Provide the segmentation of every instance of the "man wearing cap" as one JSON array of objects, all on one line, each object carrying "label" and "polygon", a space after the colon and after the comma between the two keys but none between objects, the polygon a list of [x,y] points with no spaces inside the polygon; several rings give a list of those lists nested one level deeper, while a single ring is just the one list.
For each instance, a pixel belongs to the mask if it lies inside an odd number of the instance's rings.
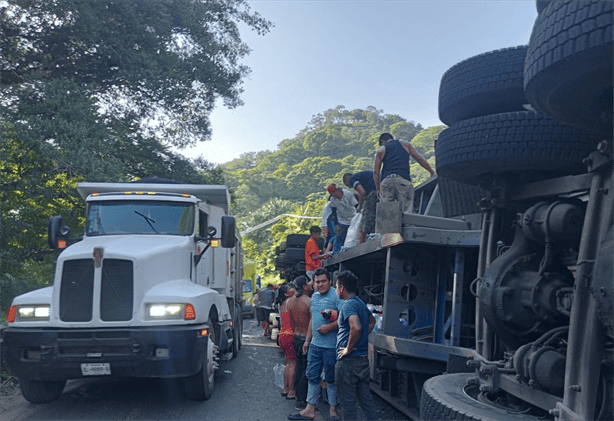
[{"label": "man wearing cap", "polygon": [[334,184],[330,184],[327,189],[331,196],[330,203],[331,203],[331,207],[336,208],[338,223],[340,230],[338,234],[338,240],[341,246],[344,244],[347,233],[353,217],[356,215],[356,207],[358,206],[358,202],[352,192],[347,189],[340,189]]},{"label": "man wearing cap", "polygon": [[358,209],[361,210],[362,216],[359,226],[359,243],[364,243],[367,234],[373,233],[375,230],[376,206],[378,199],[372,170],[367,170],[355,174],[349,173],[344,174],[343,179],[344,184],[349,188],[354,188],[359,195],[359,205]]},{"label": "man wearing cap", "polygon": [[411,156],[434,177],[435,172],[429,164],[415,149],[410,143],[404,140],[398,140],[388,133],[382,133],[379,138],[380,147],[376,154],[373,175],[376,187],[377,194],[381,202],[386,202],[399,201],[403,212],[413,213],[414,189],[410,176],[409,157]]}]

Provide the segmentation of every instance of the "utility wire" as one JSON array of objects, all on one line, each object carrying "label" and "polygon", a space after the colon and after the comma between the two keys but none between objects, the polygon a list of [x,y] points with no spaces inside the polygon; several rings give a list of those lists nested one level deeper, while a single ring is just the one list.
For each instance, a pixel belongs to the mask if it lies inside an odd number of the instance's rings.
[{"label": "utility wire", "polygon": [[281,214],[272,219],[269,220],[259,224],[253,227],[248,228],[240,233],[242,237],[254,231],[271,224],[275,222],[281,218],[287,216],[294,217],[302,219],[321,219],[321,217],[315,217],[299,215],[289,214]]}]

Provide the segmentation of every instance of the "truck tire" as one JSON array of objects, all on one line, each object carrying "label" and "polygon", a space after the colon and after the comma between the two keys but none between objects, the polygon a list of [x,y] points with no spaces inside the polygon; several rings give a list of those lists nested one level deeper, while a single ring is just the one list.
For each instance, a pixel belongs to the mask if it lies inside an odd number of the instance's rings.
[{"label": "truck tire", "polygon": [[524,72],[524,83],[526,96],[535,109],[561,122],[596,131],[610,138],[612,137],[613,43],[613,1],[571,1],[555,0],[536,19],[527,53]]},{"label": "truck tire", "polygon": [[288,266],[286,262],[286,254],[285,252],[280,254],[275,258],[275,266],[278,267],[282,268]]},{"label": "truck tire", "polygon": [[286,245],[287,249],[294,248],[304,248],[306,243],[309,239],[311,237],[310,234],[288,234],[286,240]]},{"label": "truck tire", "polygon": [[[541,416],[516,413],[497,407],[486,404],[474,398],[472,392],[466,384],[469,377],[475,377],[474,373],[458,373],[456,374],[446,374],[433,377],[427,380],[423,387],[420,406],[420,419],[425,421],[440,420],[487,421],[536,421],[543,418],[543,413]],[[477,389],[477,385],[472,387]]]},{"label": "truck tire", "polygon": [[520,46],[512,48],[502,49],[478,55],[467,59],[455,65],[445,72],[440,83],[439,98],[439,117],[447,126],[470,118],[499,113],[524,110],[523,105],[527,103],[524,92],[524,63],[527,50],[527,46]]},{"label": "truck tire", "polygon": [[19,379],[19,384],[22,394],[27,401],[34,404],[47,403],[57,399],[61,396],[67,380],[41,381],[43,380],[31,380]]},{"label": "truck tire", "polygon": [[578,174],[587,170],[582,161],[602,138],[593,132],[562,124],[537,112],[525,111],[498,114],[462,121],[441,132],[435,146],[438,173],[462,183],[477,185],[487,177],[520,171],[533,170],[532,177],[550,178],[563,175]]},{"label": "truck tire", "polygon": [[286,248],[285,258],[285,262],[294,265],[294,264],[305,260],[305,249],[303,248],[288,248],[287,250]]},{"label": "truck tire", "polygon": [[217,350],[217,346],[215,343],[215,330],[210,322],[206,322],[210,327],[208,337],[207,349],[205,359],[201,368],[196,374],[184,378],[184,385],[187,397],[192,400],[206,400],[210,398],[214,388],[215,372]]},{"label": "truck tire", "polygon": [[552,2],[552,0],[536,0],[536,9],[538,14],[541,14]]}]

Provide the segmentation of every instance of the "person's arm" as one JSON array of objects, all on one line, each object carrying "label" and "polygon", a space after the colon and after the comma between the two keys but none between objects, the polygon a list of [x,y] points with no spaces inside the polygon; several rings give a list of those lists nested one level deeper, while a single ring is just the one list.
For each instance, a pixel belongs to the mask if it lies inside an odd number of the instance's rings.
[{"label": "person's arm", "polygon": [[362,207],[362,204],[366,195],[366,192],[362,185],[358,184],[354,187],[355,189],[359,195],[359,205],[358,207],[359,211]]},{"label": "person's arm", "polygon": [[370,313],[369,316],[369,333],[371,333],[374,327],[376,322],[374,317],[372,313]]},{"label": "person's arm", "polygon": [[349,316],[347,320],[350,327],[350,331],[347,346],[339,349],[338,356],[340,359],[354,351],[354,348],[360,337],[362,329],[359,318],[357,314],[353,314]]},{"label": "person's arm", "polygon": [[306,354],[308,353],[309,345],[311,341],[313,336],[312,329],[312,321],[310,317],[310,319],[308,327],[308,329],[305,341],[303,347],[303,353]]},{"label": "person's arm", "polygon": [[379,199],[380,193],[380,185],[381,181],[380,178],[380,174],[382,163],[385,153],[385,147],[381,146],[378,150],[375,157],[374,171],[373,175],[376,188],[377,195]]},{"label": "person's arm", "polygon": [[338,321],[336,320],[332,322],[324,324],[317,329],[318,333],[322,334],[320,335],[325,335],[334,330],[338,330]]},{"label": "person's arm", "polygon": [[429,172],[431,176],[435,176],[435,172],[434,170],[430,165],[417,151],[409,142],[403,141],[401,143],[411,156],[424,168]]}]

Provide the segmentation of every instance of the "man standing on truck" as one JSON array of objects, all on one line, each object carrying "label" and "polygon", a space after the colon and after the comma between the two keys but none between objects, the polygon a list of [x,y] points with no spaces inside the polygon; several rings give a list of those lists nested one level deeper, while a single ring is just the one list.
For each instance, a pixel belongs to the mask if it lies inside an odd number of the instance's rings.
[{"label": "man standing on truck", "polygon": [[434,177],[435,172],[429,164],[415,149],[408,141],[402,140],[396,140],[390,133],[382,133],[379,138],[380,147],[376,153],[373,176],[376,188],[377,194],[381,202],[385,202],[400,201],[402,212],[406,212],[413,213],[414,186],[411,181],[410,173],[409,160],[410,155],[424,168]]},{"label": "man standing on truck", "polygon": [[339,273],[337,280],[337,293],[340,299],[345,300],[339,314],[338,323],[339,328],[337,336],[337,361],[335,369],[335,378],[338,389],[342,418],[344,420],[357,420],[357,404],[360,405],[367,420],[377,420],[377,411],[370,393],[370,370],[368,356],[368,343],[369,335],[375,324],[375,319],[365,304],[357,295],[358,278],[351,272],[346,270]]},{"label": "man standing on truck", "polygon": [[303,348],[306,338],[311,318],[310,305],[310,300],[313,290],[313,283],[305,276],[299,276],[294,281],[296,289],[296,295],[288,300],[287,306],[289,313],[291,325],[294,333],[293,342],[296,358],[295,385],[295,394],[296,398],[295,409],[299,411],[306,407],[307,394],[308,384],[305,372],[307,365],[307,353],[303,353]]},{"label": "man standing on truck", "polygon": [[344,174],[343,179],[344,184],[349,188],[354,188],[359,195],[359,204],[358,209],[361,210],[362,215],[359,226],[359,243],[364,243],[367,234],[373,233],[375,230],[376,206],[378,199],[372,170],[367,170],[355,174],[349,173]]},{"label": "man standing on truck", "polygon": [[305,253],[306,273],[310,280],[313,278],[314,271],[321,266],[321,260],[327,257],[326,253],[321,254],[317,241],[319,238],[322,231],[320,227],[316,226],[312,226],[310,229],[311,238],[308,239],[305,245]]},{"label": "man standing on truck", "polygon": [[349,227],[353,218],[356,214],[356,207],[358,206],[358,202],[353,194],[350,190],[338,188],[335,184],[330,184],[327,188],[327,190],[331,196],[330,203],[331,203],[331,207],[336,208],[337,212],[338,224],[340,229],[337,240],[340,242],[341,246],[344,244]]},{"label": "man standing on truck", "polygon": [[[287,416],[291,420],[309,420],[317,418],[315,410],[319,402],[319,396],[322,371],[324,370],[324,380],[327,384],[328,400],[330,407],[330,420],[339,420],[336,410],[337,400],[337,387],[335,382],[334,373],[336,360],[337,324],[336,316],[344,303],[337,295],[336,290],[332,286],[328,271],[321,266],[315,272],[315,292],[310,303],[311,318],[305,342],[303,348],[303,353],[307,353],[308,357],[306,376],[308,380],[307,406],[304,410]],[[329,318],[325,318],[328,313]]]}]

